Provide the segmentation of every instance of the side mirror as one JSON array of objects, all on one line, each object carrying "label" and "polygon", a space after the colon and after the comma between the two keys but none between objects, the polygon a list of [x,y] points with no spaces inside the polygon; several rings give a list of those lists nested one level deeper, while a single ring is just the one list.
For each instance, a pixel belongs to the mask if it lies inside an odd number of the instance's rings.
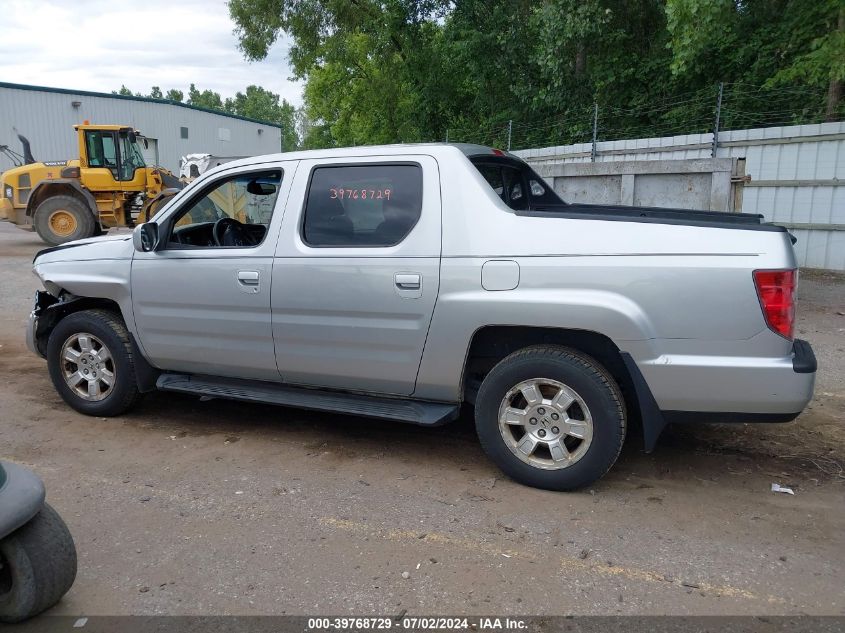
[{"label": "side mirror", "polygon": [[133,232],[133,245],[136,251],[143,252],[147,252],[154,251],[158,245],[159,236],[158,231],[158,225],[153,222],[148,222],[137,225]]}]

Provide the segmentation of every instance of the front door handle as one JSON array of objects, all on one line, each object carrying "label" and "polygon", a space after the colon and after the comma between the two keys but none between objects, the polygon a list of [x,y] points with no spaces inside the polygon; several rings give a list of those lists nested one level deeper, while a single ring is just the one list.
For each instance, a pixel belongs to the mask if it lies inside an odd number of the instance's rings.
[{"label": "front door handle", "polygon": [[421,289],[421,275],[417,273],[395,273],[394,278],[396,287],[401,290],[417,290]]},{"label": "front door handle", "polygon": [[259,290],[259,271],[237,271],[237,277],[238,285],[242,291],[250,293],[257,293]]},{"label": "front door handle", "polygon": [[259,281],[259,273],[256,271],[238,271],[237,277],[239,282],[245,285],[258,285]]}]

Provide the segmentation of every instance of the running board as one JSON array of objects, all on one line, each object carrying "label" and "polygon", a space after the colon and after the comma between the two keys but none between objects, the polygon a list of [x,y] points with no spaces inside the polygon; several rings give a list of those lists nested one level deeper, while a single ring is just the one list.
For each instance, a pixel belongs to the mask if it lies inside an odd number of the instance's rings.
[{"label": "running board", "polygon": [[220,398],[279,405],[311,410],[330,411],[352,415],[386,419],[426,426],[434,426],[446,423],[458,418],[459,406],[454,404],[328,391],[284,385],[271,382],[164,373],[157,379],[157,389],[191,394],[212,398]]}]

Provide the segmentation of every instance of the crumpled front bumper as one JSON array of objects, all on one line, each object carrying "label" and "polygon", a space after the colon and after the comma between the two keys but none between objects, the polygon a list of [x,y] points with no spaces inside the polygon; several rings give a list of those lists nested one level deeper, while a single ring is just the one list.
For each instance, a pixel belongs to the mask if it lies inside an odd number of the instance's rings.
[{"label": "crumpled front bumper", "polygon": [[0,540],[31,520],[42,509],[45,499],[45,488],[39,477],[30,471],[18,465],[3,461],[0,466],[5,472],[5,479],[0,486]]},{"label": "crumpled front bumper", "polygon": [[38,339],[38,328],[40,318],[44,310],[50,306],[55,304],[59,301],[54,296],[45,291],[36,291],[34,299],[34,304],[33,309],[28,317],[27,321],[25,338],[28,349],[35,355],[45,358],[45,354],[43,350],[39,348]]}]

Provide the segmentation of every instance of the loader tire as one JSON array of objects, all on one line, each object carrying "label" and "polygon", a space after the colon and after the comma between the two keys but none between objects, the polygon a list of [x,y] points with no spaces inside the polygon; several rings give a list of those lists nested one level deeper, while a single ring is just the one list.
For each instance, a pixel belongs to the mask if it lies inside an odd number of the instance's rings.
[{"label": "loader tire", "polygon": [[34,221],[35,229],[42,240],[51,245],[57,245],[67,242],[93,236],[97,227],[94,215],[87,205],[72,196],[60,195],[50,197],[40,203],[35,212]]}]

